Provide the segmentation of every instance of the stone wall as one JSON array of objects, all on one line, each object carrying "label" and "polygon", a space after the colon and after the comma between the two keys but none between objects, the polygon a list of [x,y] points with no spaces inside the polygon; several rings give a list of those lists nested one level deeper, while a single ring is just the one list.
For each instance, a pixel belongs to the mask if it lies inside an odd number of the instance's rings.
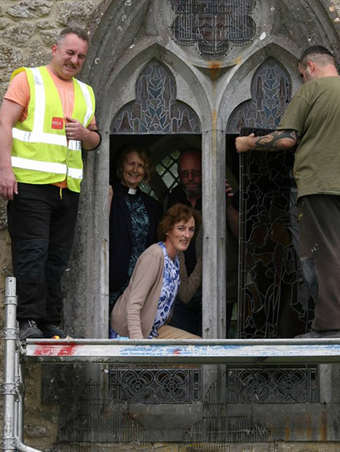
[{"label": "stone wall", "polygon": [[[0,95],[1,101],[6,91],[11,73],[16,68],[22,66],[37,66],[46,64],[50,58],[50,49],[54,41],[55,36],[66,26],[75,25],[86,28],[95,15],[96,9],[100,4],[102,0],[79,0],[75,1],[51,0],[2,0],[0,7]],[[37,447],[48,444],[52,444],[55,437],[57,426],[57,407],[50,406],[46,409],[40,405],[40,367],[30,366],[27,370],[27,396],[30,401],[26,416],[29,421],[25,426],[25,432],[31,445]],[[6,204],[1,198],[0,203],[0,331],[3,332],[4,314],[4,278],[12,274],[10,247],[10,241],[7,231]],[[0,346],[0,386],[2,389],[3,379],[3,337],[1,333]],[[3,403],[1,396],[0,401],[0,430],[2,435]]]},{"label": "stone wall", "polygon": [[[111,0],[1,0],[0,11],[0,98],[2,98],[7,88],[10,75],[13,69],[24,65],[31,66],[41,65],[47,63],[50,57],[50,48],[55,37],[62,28],[69,25],[76,25],[85,27],[91,23],[95,24],[100,22],[102,12],[96,10],[101,6],[101,11],[105,11],[105,6]],[[34,447],[47,449],[54,441],[58,426],[58,406],[45,406],[40,403],[41,378],[40,373],[40,366],[29,365],[26,370],[27,398],[25,433],[27,442]],[[10,241],[7,233],[6,214],[6,204],[0,200],[0,332],[3,328],[4,310],[4,280],[6,276],[11,275]],[[330,12],[330,19],[336,23],[340,23],[340,0],[320,0]],[[300,450],[329,450],[335,445],[327,444],[312,446],[302,445]],[[0,344],[0,387],[2,387],[3,353],[3,341],[1,337]],[[2,434],[2,398],[0,398],[0,437]],[[287,444],[285,450],[299,450],[297,445]],[[120,450],[133,450],[130,445]],[[131,0],[127,0],[126,4],[131,6]],[[160,446],[155,447],[160,450],[166,450]],[[290,7],[294,8],[294,1]]]}]

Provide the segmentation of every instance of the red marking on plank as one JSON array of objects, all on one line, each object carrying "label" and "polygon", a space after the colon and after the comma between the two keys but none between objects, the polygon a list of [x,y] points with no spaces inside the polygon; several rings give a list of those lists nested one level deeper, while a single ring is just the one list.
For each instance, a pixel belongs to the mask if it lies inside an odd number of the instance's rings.
[{"label": "red marking on plank", "polygon": [[59,344],[53,345],[40,345],[39,343],[34,351],[33,356],[73,356],[77,347],[76,345],[57,345]]},{"label": "red marking on plank", "polygon": [[177,348],[177,349],[174,350],[173,354],[178,355],[182,354],[181,353],[181,350]]}]

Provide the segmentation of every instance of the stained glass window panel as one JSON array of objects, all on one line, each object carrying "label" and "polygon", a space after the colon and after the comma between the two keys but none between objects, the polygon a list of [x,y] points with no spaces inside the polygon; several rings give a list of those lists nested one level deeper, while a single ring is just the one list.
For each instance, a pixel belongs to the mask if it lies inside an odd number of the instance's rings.
[{"label": "stained glass window panel", "polygon": [[195,46],[199,54],[205,58],[218,60],[224,58],[230,51],[234,45],[239,46],[243,46],[253,41],[256,35],[256,25],[251,15],[256,0],[170,0],[170,4],[176,15],[171,27],[173,39],[180,45],[185,46]]},{"label": "stained glass window panel", "polygon": [[288,73],[279,62],[272,58],[267,58],[256,71],[251,84],[251,99],[241,104],[234,110],[229,119],[227,127],[227,133],[239,133],[242,127],[257,128],[276,129],[284,113],[291,98],[291,81]]},{"label": "stained glass window panel", "polygon": [[176,100],[176,87],[175,78],[167,67],[159,61],[154,59],[145,67],[138,78],[136,85],[136,99],[123,107],[116,115],[112,124],[112,133],[127,134],[151,134],[190,133],[200,133],[201,128],[199,119],[194,110],[184,103]]}]

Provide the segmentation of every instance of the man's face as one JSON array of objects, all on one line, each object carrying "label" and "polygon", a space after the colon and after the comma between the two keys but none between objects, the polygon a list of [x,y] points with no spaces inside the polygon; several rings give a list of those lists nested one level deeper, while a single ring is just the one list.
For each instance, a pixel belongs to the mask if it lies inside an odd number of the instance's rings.
[{"label": "man's face", "polygon": [[202,192],[202,183],[201,162],[201,158],[200,154],[196,153],[189,153],[189,152],[182,155],[179,164],[179,174],[180,182],[184,191],[188,195],[200,195]]},{"label": "man's face", "polygon": [[85,60],[88,46],[87,42],[83,40],[74,34],[69,34],[58,44],[54,44],[52,47],[52,54],[53,58],[49,67],[56,76],[62,80],[70,80],[79,73]]}]

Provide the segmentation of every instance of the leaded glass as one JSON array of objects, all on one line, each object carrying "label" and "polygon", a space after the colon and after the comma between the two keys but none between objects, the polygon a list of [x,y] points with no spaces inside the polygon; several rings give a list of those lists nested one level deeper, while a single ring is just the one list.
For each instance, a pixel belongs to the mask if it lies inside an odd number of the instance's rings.
[{"label": "leaded glass", "polygon": [[229,119],[227,127],[227,133],[238,133],[242,127],[274,129],[278,126],[288,104],[291,98],[291,83],[289,75],[279,62],[272,58],[267,58],[257,70],[252,80],[251,87],[251,100],[245,102],[240,105],[234,110]]},{"label": "leaded glass", "polygon": [[[177,166],[177,160],[180,155],[180,151],[174,151],[163,159],[157,164],[155,169],[157,173],[161,176],[162,180],[165,184],[169,193],[179,182]],[[151,186],[147,182],[143,182],[139,184],[141,190],[157,199],[158,199]]]},{"label": "leaded glass", "polygon": [[255,5],[255,0],[170,0],[170,4],[176,15],[171,27],[173,39],[180,45],[187,46],[195,46],[199,54],[208,59],[213,59],[217,60],[225,57],[230,51],[234,45],[239,46],[243,46],[254,40],[256,35],[256,24],[250,15]]},{"label": "leaded glass", "polygon": [[[293,337],[306,331],[313,316],[313,303],[301,270],[301,265],[298,256],[298,216],[296,206],[297,191],[292,173],[294,158],[293,152],[257,152],[253,151],[242,155],[240,169],[241,173],[240,208],[240,261],[239,284],[238,336],[242,338],[262,338]],[[245,129],[241,134],[246,135],[252,132],[261,135],[266,134],[269,130]]]},{"label": "leaded glass", "polygon": [[168,68],[158,60],[152,59],[149,63],[141,72],[136,83],[136,99],[122,107],[114,118],[111,129],[113,134],[145,134],[200,133],[200,122],[198,117],[194,110],[184,103],[176,100],[176,85],[174,77]]}]

